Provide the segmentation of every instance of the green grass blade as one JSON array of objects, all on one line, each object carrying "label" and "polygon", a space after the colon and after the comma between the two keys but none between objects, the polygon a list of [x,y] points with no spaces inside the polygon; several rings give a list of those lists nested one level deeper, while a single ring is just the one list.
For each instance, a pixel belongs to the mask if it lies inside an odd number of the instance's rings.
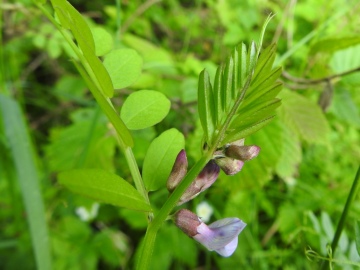
[{"label": "green grass blade", "polygon": [[37,269],[44,270],[48,270],[52,268],[49,240],[46,223],[44,207],[41,194],[38,176],[34,160],[30,138],[27,129],[22,113],[16,101],[3,95],[0,95],[0,111],[4,128],[5,135],[8,142],[15,166],[18,180],[25,207],[36,261]]}]

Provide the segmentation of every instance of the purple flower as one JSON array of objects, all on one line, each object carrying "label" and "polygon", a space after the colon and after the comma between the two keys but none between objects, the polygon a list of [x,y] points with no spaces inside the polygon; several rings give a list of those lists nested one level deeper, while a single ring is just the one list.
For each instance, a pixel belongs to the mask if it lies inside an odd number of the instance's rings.
[{"label": "purple flower", "polygon": [[227,218],[219,220],[209,225],[208,226],[199,219],[195,214],[188,210],[183,209],[176,212],[174,220],[176,225],[185,233],[206,247],[209,251],[215,251],[219,254],[224,257],[228,257],[232,255],[236,249],[238,242],[238,236],[243,229],[245,228],[246,224],[238,218]]}]

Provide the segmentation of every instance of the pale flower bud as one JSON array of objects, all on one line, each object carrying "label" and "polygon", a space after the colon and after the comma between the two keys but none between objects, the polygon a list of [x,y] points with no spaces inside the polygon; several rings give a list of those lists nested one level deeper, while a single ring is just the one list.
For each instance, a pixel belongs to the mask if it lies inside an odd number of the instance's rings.
[{"label": "pale flower bud", "polygon": [[178,155],[176,159],[169,177],[167,183],[167,189],[171,192],[174,190],[185,176],[187,172],[188,163],[186,154],[185,150],[181,150]]},{"label": "pale flower bud", "polygon": [[228,157],[223,157],[225,158],[221,158],[215,159],[215,161],[220,167],[224,172],[225,174],[229,175],[233,175],[239,172],[242,168],[244,164],[244,162],[240,160],[233,159]]},{"label": "pale flower bud", "polygon": [[225,155],[228,157],[239,160],[243,161],[247,161],[252,159],[256,157],[259,153],[261,148],[255,145],[247,146],[240,146],[232,144],[226,148],[225,151]]}]

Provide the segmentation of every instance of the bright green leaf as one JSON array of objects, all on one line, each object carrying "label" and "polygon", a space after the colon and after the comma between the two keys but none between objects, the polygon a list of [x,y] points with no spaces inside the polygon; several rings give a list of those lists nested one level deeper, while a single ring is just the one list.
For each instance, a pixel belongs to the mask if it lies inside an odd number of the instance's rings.
[{"label": "bright green leaf", "polygon": [[159,92],[150,90],[142,90],[133,93],[126,99],[122,107],[121,112],[121,117],[128,128],[133,130],[142,129],[152,126],[162,121],[169,112],[171,103],[166,97],[166,96]]},{"label": "bright green leaf", "polygon": [[358,36],[354,36],[352,37],[331,38],[329,38],[318,41],[311,46],[310,50],[310,54],[315,54],[319,52],[333,53],[333,52],[345,49],[352,46],[356,45],[360,43],[360,37]]},{"label": "bright green leaf", "polygon": [[290,91],[283,91],[281,97],[283,99],[281,108],[282,116],[289,126],[293,127],[298,134],[305,140],[312,142],[323,142],[326,140],[329,129],[328,123],[323,113],[318,105],[298,94]]},{"label": "bright green leaf", "polygon": [[165,186],[176,158],[180,150],[184,149],[185,145],[185,141],[184,137],[182,133],[175,129],[169,129],[153,140],[146,154],[143,166],[142,174],[145,185],[148,191],[153,191]]},{"label": "bright green leaf", "polygon": [[111,35],[111,34],[104,29],[100,27],[96,27],[91,29],[95,44],[95,52],[96,56],[102,56],[106,54],[112,50],[113,46],[113,39]]},{"label": "bright green leaf", "polygon": [[100,169],[80,169],[78,170],[72,170],[63,172],[58,175],[58,182],[65,186],[71,191],[96,200],[102,202],[111,204],[117,206],[140,211],[152,211],[150,206],[135,188],[119,176]]},{"label": "bright green leaf", "polygon": [[294,176],[298,170],[298,166],[302,159],[302,153],[301,144],[299,139],[290,128],[283,124],[282,127],[283,134],[281,143],[283,148],[280,159],[276,167],[276,173],[283,178],[290,177]]},{"label": "bright green leaf", "polygon": [[104,60],[104,64],[111,77],[114,87],[114,88],[119,89],[127,87],[134,83],[141,75],[142,63],[142,59],[136,51],[132,49],[118,49],[113,51],[106,55]]}]

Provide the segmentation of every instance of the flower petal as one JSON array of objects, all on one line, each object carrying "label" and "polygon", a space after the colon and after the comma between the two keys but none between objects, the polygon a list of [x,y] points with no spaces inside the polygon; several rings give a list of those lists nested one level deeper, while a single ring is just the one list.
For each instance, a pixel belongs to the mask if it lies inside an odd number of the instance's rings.
[{"label": "flower petal", "polygon": [[193,237],[201,243],[210,250],[217,250],[223,248],[231,242],[238,236],[241,231],[245,228],[246,224],[238,218],[227,218],[219,220],[213,223],[208,226],[203,223],[197,227],[198,234]]},{"label": "flower petal", "polygon": [[228,257],[232,255],[236,249],[237,247],[238,241],[238,237],[235,237],[231,242],[224,247],[219,249],[215,250],[218,254],[224,257]]}]

